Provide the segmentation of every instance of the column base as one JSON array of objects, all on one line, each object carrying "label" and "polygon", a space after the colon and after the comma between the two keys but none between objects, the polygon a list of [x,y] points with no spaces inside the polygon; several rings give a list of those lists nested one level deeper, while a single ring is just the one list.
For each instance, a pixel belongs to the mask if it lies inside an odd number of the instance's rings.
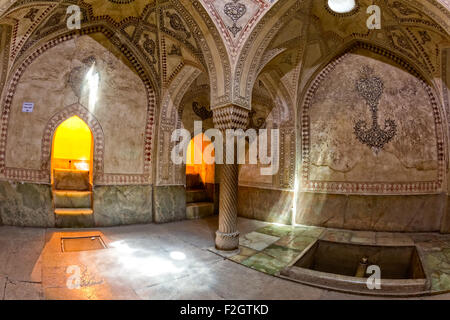
[{"label": "column base", "polygon": [[227,251],[231,251],[235,250],[239,248],[239,232],[229,233],[223,233],[219,231],[216,232],[215,246],[217,250]]}]

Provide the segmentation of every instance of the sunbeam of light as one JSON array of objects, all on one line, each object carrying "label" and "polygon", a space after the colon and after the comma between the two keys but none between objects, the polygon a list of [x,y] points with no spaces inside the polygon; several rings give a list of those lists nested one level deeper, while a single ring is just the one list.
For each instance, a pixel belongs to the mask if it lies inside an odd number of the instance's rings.
[{"label": "sunbeam of light", "polygon": [[88,72],[86,76],[86,79],[88,84],[89,92],[89,111],[92,112],[95,110],[96,105],[98,97],[99,79],[99,73],[95,71],[95,63],[94,63]]},{"label": "sunbeam of light", "polygon": [[[123,241],[117,241],[108,245],[117,251],[118,256],[117,260],[126,273],[136,276],[152,277],[165,274],[174,274],[181,273],[183,269],[176,266],[172,260],[154,253],[148,252],[144,250],[136,249],[132,248]],[[177,251],[169,253],[171,259],[179,261],[184,260],[186,257],[184,253]]]}]

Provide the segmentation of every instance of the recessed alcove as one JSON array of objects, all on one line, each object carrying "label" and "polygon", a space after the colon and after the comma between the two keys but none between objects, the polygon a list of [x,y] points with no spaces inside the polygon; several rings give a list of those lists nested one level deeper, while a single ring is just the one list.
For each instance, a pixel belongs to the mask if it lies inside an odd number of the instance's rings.
[{"label": "recessed alcove", "polygon": [[92,207],[93,162],[93,156],[94,142],[92,133],[89,127],[82,119],[77,116],[73,116],[62,122],[57,128],[54,134],[51,159],[51,175],[53,194],[53,200],[56,218],[56,226],[63,227],[92,226],[92,217],[93,211]]}]

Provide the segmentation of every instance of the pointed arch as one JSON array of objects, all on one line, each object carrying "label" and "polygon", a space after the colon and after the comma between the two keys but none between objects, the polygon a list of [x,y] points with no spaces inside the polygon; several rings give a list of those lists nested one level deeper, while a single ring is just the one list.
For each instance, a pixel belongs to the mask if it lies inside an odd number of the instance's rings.
[{"label": "pointed arch", "polygon": [[[230,59],[228,52],[221,36],[215,24],[202,4],[199,0],[191,0],[193,1],[183,0],[179,1],[171,0],[172,4],[183,17],[190,26],[192,30],[196,30],[197,37],[200,37],[199,42],[200,47],[203,54],[208,71],[208,75],[210,80],[210,89],[211,105],[216,106],[225,104],[230,101],[232,93],[232,73]],[[202,31],[207,30],[207,32]]]},{"label": "pointed arch", "polygon": [[94,183],[96,178],[99,183],[106,184],[149,183],[152,172],[152,152],[154,145],[153,135],[155,130],[154,121],[157,101],[159,96],[157,84],[152,74],[141,61],[140,55],[129,45],[126,39],[118,38],[112,30],[105,24],[87,24],[80,30],[69,31],[65,30],[56,35],[52,35],[51,40],[46,38],[44,44],[40,41],[29,48],[15,63],[10,72],[1,97],[2,103],[2,117],[0,121],[0,129],[2,133],[0,136],[0,174],[11,180],[24,180],[36,182],[47,183],[51,179],[46,173],[41,170],[24,169],[14,168],[7,168],[5,164],[7,143],[9,119],[14,96],[21,78],[29,66],[39,57],[49,50],[64,42],[72,40],[79,36],[87,35],[95,33],[101,33],[110,38],[112,44],[116,46],[131,65],[143,83],[145,88],[147,99],[147,112],[145,133],[144,154],[144,173],[137,175],[128,175],[108,174],[94,177]]},{"label": "pointed arch", "polygon": [[[305,87],[303,94],[298,97],[299,107],[297,118],[300,145],[298,153],[302,167],[297,180],[302,181],[302,191],[309,192],[323,192],[351,194],[432,194],[439,193],[446,189],[446,183],[447,139],[447,132],[444,124],[445,113],[442,106],[436,97],[437,93],[432,86],[418,69],[407,61],[390,51],[382,47],[369,43],[359,41],[354,43],[332,59],[322,68],[313,75]],[[315,95],[321,84],[347,57],[359,49],[367,51],[388,59],[419,80],[420,84],[428,96],[434,119],[436,139],[437,163],[437,177],[431,181],[409,182],[332,182],[311,180],[309,175],[311,146],[310,109],[314,101]]]},{"label": "pointed arch", "polygon": [[76,103],[65,108],[53,115],[49,121],[48,121],[43,134],[41,148],[41,168],[42,174],[50,174],[51,162],[51,156],[53,137],[56,130],[60,125],[62,123],[73,116],[77,116],[85,122],[90,129],[94,140],[93,162],[94,184],[103,175],[104,159],[104,150],[105,146],[104,139],[104,134],[100,124],[93,114],[80,104]]},{"label": "pointed arch", "polygon": [[155,185],[165,185],[184,184],[185,172],[184,166],[175,165],[170,160],[170,153],[174,144],[171,140],[171,134],[176,129],[180,129],[182,125],[181,120],[181,115],[178,109],[182,99],[191,85],[201,73],[201,71],[191,66],[185,66],[171,83],[164,96],[161,106],[161,111],[159,117],[159,124],[157,136],[158,141],[155,180]]},{"label": "pointed arch", "polygon": [[254,84],[263,66],[262,64],[266,64],[275,57],[273,56],[269,60],[264,55],[265,49],[269,46],[270,42],[287,22],[293,17],[304,3],[304,1],[297,1],[287,0],[278,2],[269,9],[254,28],[246,40],[239,55],[234,71],[234,78],[232,90],[232,94],[233,102],[247,109],[251,109],[251,97]]}]

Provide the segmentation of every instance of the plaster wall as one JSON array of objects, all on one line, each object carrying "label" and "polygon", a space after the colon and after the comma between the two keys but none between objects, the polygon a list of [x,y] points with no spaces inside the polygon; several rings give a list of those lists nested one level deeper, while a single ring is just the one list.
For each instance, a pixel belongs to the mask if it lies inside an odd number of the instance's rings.
[{"label": "plaster wall", "polygon": [[[413,74],[386,57],[359,48],[337,60],[316,78],[311,86],[313,94],[300,108],[301,145],[301,165],[298,172],[300,187],[296,203],[295,223],[328,227],[362,230],[413,232],[442,230],[446,209],[446,196],[443,128],[441,124],[442,111],[430,93],[429,87]],[[364,84],[369,88],[381,85],[382,91],[375,109],[370,107],[370,101],[364,93]],[[367,134],[363,135],[357,129],[358,121]],[[376,136],[375,131],[387,137]],[[375,114],[377,126],[372,121]],[[390,126],[395,128],[389,132]]]},{"label": "plaster wall", "polygon": [[[99,35],[82,36],[55,46],[40,56],[29,66],[20,79],[13,99],[8,128],[8,134],[6,150],[6,167],[32,169],[40,169],[42,140],[47,123],[52,116],[68,106],[79,103],[99,120],[105,138],[104,155],[104,172],[114,174],[142,174],[144,170],[144,146],[147,104],[145,87],[139,77],[124,62],[104,46],[110,46],[107,39]],[[89,82],[85,80],[90,68],[95,61],[95,69],[99,75],[98,89],[93,88]],[[33,113],[22,113],[23,102],[33,102],[35,105]],[[90,99],[93,90],[97,91],[95,104]]]}]

